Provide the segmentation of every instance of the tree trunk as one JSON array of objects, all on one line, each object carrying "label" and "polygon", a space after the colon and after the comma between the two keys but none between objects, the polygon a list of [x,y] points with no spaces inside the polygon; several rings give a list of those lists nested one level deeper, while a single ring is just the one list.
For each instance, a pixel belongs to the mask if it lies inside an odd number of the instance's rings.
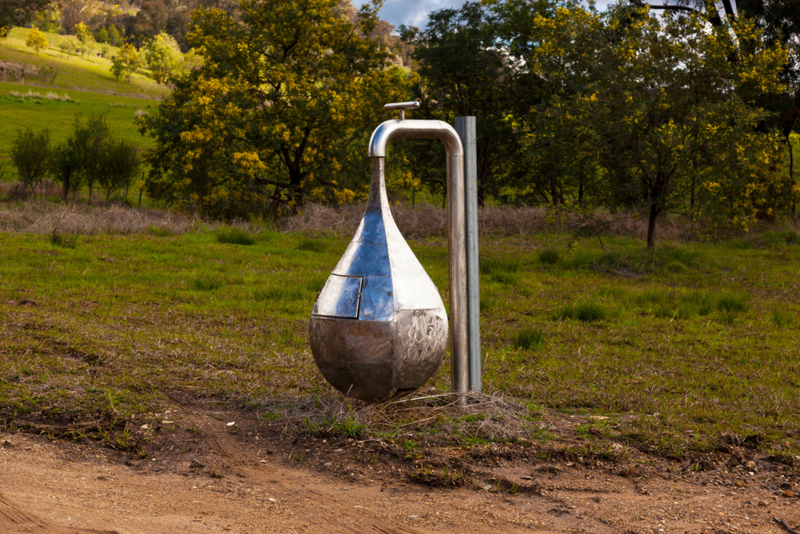
[{"label": "tree trunk", "polygon": [[655,246],[655,237],[656,223],[660,210],[657,199],[651,199],[649,214],[647,237],[647,248],[652,250]]},{"label": "tree trunk", "polygon": [[63,186],[62,199],[65,203],[68,199],[69,188],[70,182],[70,176],[68,172],[68,174],[64,179]]},{"label": "tree trunk", "polygon": [[552,202],[553,206],[559,206],[559,197],[556,185],[556,181],[554,177],[551,176],[550,181],[550,185]]},{"label": "tree trunk", "polygon": [[791,132],[787,138],[789,149],[789,178],[790,192],[792,201],[791,204],[791,215],[793,221],[796,217],[796,194],[794,190],[795,184],[793,174],[793,149],[791,141]]}]

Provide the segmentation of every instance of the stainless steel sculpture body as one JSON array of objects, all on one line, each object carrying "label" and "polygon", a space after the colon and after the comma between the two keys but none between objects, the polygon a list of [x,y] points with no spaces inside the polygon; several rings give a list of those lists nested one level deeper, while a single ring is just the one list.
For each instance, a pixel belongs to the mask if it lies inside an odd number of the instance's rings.
[{"label": "stainless steel sculpture body", "polygon": [[[464,229],[463,150],[459,137],[451,126],[441,121],[403,120],[384,121],[373,133],[368,152],[372,160],[372,180],[367,208],[356,234],[323,288],[312,311],[310,326],[310,343],[316,363],[325,378],[335,387],[347,395],[369,401],[385,401],[400,392],[420,387],[437,371],[446,349],[448,335],[446,311],[437,289],[401,235],[392,217],[385,191],[385,166],[386,146],[393,137],[435,138],[443,141],[447,150],[450,264],[450,310],[452,318],[453,366],[453,389],[461,393],[467,391],[466,339],[466,258]],[[387,109],[411,108],[415,103],[387,104]]]}]

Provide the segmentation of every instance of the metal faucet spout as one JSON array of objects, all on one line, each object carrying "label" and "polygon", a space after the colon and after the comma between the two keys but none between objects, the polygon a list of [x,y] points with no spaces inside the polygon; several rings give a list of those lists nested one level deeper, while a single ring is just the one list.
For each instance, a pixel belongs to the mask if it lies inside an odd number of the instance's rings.
[{"label": "metal faucet spout", "polygon": [[453,156],[458,156],[463,158],[464,152],[460,138],[452,126],[442,121],[434,120],[388,120],[379,125],[374,131],[369,142],[369,157],[385,157],[388,143],[393,138],[432,138],[441,140],[445,146],[448,157]]}]

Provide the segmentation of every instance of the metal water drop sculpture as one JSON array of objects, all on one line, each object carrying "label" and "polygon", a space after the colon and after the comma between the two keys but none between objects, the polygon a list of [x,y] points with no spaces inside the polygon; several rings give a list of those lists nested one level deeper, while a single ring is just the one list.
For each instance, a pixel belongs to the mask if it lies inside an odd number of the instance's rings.
[{"label": "metal water drop sculpture", "polygon": [[458,134],[449,124],[434,120],[405,120],[404,110],[419,108],[418,101],[386,104],[385,109],[401,111],[400,120],[386,120],[375,129],[369,142],[369,155],[372,161],[371,188],[366,210],[355,236],[319,294],[311,315],[309,331],[311,349],[317,365],[326,380],[346,395],[372,402],[384,401],[404,392],[418,388],[436,373],[446,350],[448,338],[448,319],[439,292],[401,235],[391,214],[385,188],[385,161],[388,142],[394,138],[428,138],[441,140],[446,148],[448,215],[450,334],[452,347],[451,380],[453,391],[463,395],[468,387],[467,350],[467,273],[465,223],[464,150]]},{"label": "metal water drop sculpture", "polygon": [[312,312],[310,324],[310,343],[317,366],[328,382],[346,395],[368,401],[384,401],[402,392],[419,388],[438,371],[447,346],[448,322],[443,302],[436,287],[402,236],[391,214],[385,187],[384,158],[373,158],[371,186],[366,210],[354,237],[320,293]]}]

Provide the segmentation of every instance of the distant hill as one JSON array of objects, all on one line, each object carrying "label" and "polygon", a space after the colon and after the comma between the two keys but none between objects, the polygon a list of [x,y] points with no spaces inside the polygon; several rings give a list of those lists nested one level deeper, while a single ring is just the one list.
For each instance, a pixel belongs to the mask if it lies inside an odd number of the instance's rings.
[{"label": "distant hill", "polygon": [[[117,81],[111,73],[110,60],[100,57],[96,51],[82,56],[60,50],[59,45],[76,39],[72,36],[67,36],[49,33],[44,34],[50,45],[47,49],[40,50],[39,54],[25,45],[28,29],[14,28],[6,39],[0,39],[0,61],[18,63],[34,67],[40,71],[47,68],[55,70],[55,77],[53,81],[46,80],[42,81],[39,77],[25,79],[26,83],[42,84],[48,87],[145,98],[159,98],[169,93],[169,89],[140,74],[133,74],[130,84],[123,80]],[[119,50],[109,45],[100,45],[94,44],[97,51],[102,46],[107,47],[109,58]],[[7,76],[0,75],[0,81],[13,81]]]}]

